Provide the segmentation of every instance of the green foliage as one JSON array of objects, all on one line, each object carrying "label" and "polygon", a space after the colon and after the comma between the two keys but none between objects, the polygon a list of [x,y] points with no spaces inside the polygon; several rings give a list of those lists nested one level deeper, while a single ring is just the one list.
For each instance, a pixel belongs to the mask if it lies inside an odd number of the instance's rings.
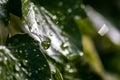
[{"label": "green foliage", "polygon": [[[4,44],[4,46],[0,45],[0,76],[2,80],[107,80],[106,74],[104,70],[98,55],[95,49],[94,48],[92,41],[90,37],[96,40],[96,35],[93,35],[97,32],[96,31],[93,27],[93,25],[89,21],[85,12],[83,6],[82,0],[68,0],[70,1],[64,0],[61,1],[57,0],[52,1],[46,0],[4,0],[6,1],[0,0],[0,21],[1,21],[0,25],[2,24],[5,26],[0,26],[1,31],[0,34],[0,44]],[[9,31],[7,36],[3,35],[3,31],[2,30],[6,28],[4,27],[8,27]],[[85,35],[89,35],[89,37],[85,37]]]}]

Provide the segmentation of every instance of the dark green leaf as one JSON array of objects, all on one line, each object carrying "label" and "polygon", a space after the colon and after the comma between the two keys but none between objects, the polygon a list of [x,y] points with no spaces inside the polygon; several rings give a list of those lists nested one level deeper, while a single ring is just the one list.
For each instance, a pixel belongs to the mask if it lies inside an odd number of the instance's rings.
[{"label": "dark green leaf", "polygon": [[8,0],[8,11],[13,14],[21,18],[22,16],[21,4],[21,0]]},{"label": "dark green leaf", "polygon": [[12,53],[9,51],[11,50],[9,50],[4,46],[0,46],[0,79],[3,80],[25,80],[27,75],[25,72],[26,69],[22,67],[18,60],[19,59],[16,59]]},{"label": "dark green leaf", "polygon": [[51,74],[49,66],[47,61],[45,57],[41,52],[40,50],[39,43],[29,36],[30,35],[24,34],[20,34],[13,36],[14,37],[8,39],[7,42],[7,44],[9,48],[14,54],[13,54],[20,62],[22,67],[24,67],[28,76],[28,79],[31,80],[49,80],[51,78]]},{"label": "dark green leaf", "polygon": [[56,72],[53,72],[52,74],[53,80],[63,80],[62,75],[59,70],[59,69],[56,68]]}]

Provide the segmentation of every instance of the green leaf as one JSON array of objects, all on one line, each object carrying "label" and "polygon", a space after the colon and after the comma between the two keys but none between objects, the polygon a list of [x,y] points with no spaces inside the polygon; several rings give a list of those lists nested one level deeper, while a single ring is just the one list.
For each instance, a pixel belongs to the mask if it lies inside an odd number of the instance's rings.
[{"label": "green leaf", "polygon": [[26,75],[25,71],[26,69],[22,67],[18,60],[10,51],[11,50],[9,50],[4,46],[0,46],[0,79],[3,80],[25,80],[27,75]]},{"label": "green leaf", "polygon": [[45,57],[40,50],[38,42],[36,41],[28,35],[26,34],[19,34],[17,35],[16,35],[8,39],[7,40],[7,44],[9,48],[13,54],[19,61],[20,62],[22,67],[25,68],[25,71],[28,76],[28,78],[26,79],[33,80],[47,80],[51,79],[51,74],[49,66],[47,61]]},{"label": "green leaf", "polygon": [[[70,13],[65,14],[62,10],[60,11],[61,17],[65,17],[65,19],[60,21],[59,16],[59,15],[55,13],[53,14],[50,12],[44,7],[40,5],[36,4],[35,3],[30,1],[26,1],[22,0],[22,5],[23,17],[25,21],[24,24],[25,22],[26,32],[27,32],[32,36],[37,39],[41,44],[42,42],[42,38],[43,40],[45,36],[49,39],[51,40],[50,48],[49,50],[51,51],[48,51],[48,55],[50,55],[49,52],[51,52],[55,55],[58,54],[58,55],[60,54],[67,57],[68,58],[70,57],[67,55],[71,55],[71,53],[76,54],[74,55],[79,55],[79,51],[80,53],[82,49],[81,42],[81,38],[79,30],[76,24],[73,19],[75,15],[78,15],[73,13],[68,14]],[[68,18],[70,19],[66,20],[68,16]],[[49,9],[53,10],[52,8]],[[70,16],[73,15],[73,17]],[[60,10],[59,7],[58,9]],[[56,53],[55,51],[56,49]],[[57,54],[54,54],[55,53]]]},{"label": "green leaf", "polygon": [[[22,9],[24,21],[23,20],[24,25],[25,29],[24,27],[25,32],[26,32],[35,39],[39,41],[42,52],[44,52],[47,57],[48,60],[58,68],[62,75],[65,80],[76,80],[83,79],[87,80],[89,76],[91,78],[89,79],[94,79],[101,80],[101,77],[97,74],[94,71],[87,62],[83,62],[85,61],[85,58],[83,58],[84,54],[82,51],[81,36],[80,31],[75,21],[74,22],[74,18],[85,18],[86,16],[82,8],[81,9],[82,3],[81,5],[81,0],[77,0],[73,1],[72,0],[68,1],[64,1],[64,0],[61,1],[55,0],[55,2],[45,0],[45,1],[31,0],[25,1],[27,0],[22,0]],[[43,43],[43,42],[45,42],[44,46]]]},{"label": "green leaf", "polygon": [[56,68],[56,72],[54,73],[55,72],[52,73],[53,79],[54,80],[63,80],[62,76],[59,70],[59,69]]}]

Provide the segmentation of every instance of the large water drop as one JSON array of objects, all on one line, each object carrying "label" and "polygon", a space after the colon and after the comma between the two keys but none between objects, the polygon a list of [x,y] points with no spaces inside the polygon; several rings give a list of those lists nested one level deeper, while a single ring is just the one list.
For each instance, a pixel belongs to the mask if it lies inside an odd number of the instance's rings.
[{"label": "large water drop", "polygon": [[51,41],[50,38],[49,38],[45,36],[41,38],[41,45],[43,48],[43,49],[47,50],[50,46],[51,45]]}]

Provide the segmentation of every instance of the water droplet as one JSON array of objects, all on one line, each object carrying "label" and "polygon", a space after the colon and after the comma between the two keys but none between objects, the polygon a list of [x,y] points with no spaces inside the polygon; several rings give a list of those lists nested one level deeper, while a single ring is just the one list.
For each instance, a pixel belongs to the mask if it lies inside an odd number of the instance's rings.
[{"label": "water droplet", "polygon": [[35,72],[36,73],[38,73],[37,69]]},{"label": "water droplet", "polygon": [[24,42],[22,45],[23,46],[25,46]]},{"label": "water droplet", "polygon": [[38,68],[39,71],[42,69]]},{"label": "water droplet", "polygon": [[51,45],[51,41],[48,37],[44,36],[45,37],[41,38],[42,42],[41,40],[41,44],[43,48],[43,49],[47,50],[50,46]]},{"label": "water droplet", "polygon": [[60,47],[64,50],[68,48],[68,45],[64,43],[62,43]]},{"label": "water droplet", "polygon": [[36,49],[33,49],[34,52],[36,52]]},{"label": "water droplet", "polygon": [[22,60],[23,65],[26,66],[27,66],[28,60]]},{"label": "water droplet", "polygon": [[64,29],[64,26],[60,26],[61,29]]},{"label": "water droplet", "polygon": [[16,71],[20,71],[20,69],[18,65],[15,65],[15,69]]},{"label": "water droplet", "polygon": [[81,4],[81,8],[84,9],[85,9],[85,5]]},{"label": "water droplet", "polygon": [[21,53],[22,53],[22,50],[18,51]]},{"label": "water droplet", "polygon": [[53,80],[51,78],[48,80]]},{"label": "water droplet", "polygon": [[56,25],[57,24],[60,22],[56,21]]},{"label": "water droplet", "polygon": [[67,11],[69,12],[67,13],[71,13],[72,11],[72,9],[70,7]]},{"label": "water droplet", "polygon": [[80,52],[79,55],[82,56],[85,54],[82,52]]},{"label": "water droplet", "polygon": [[2,62],[6,65],[7,65],[7,61],[5,60]]},{"label": "water droplet", "polygon": [[50,32],[49,35],[52,36],[54,35]]},{"label": "water droplet", "polygon": [[41,67],[41,70],[44,70],[44,67]]},{"label": "water droplet", "polygon": [[73,18],[77,20],[81,19],[82,18],[78,15],[77,15]]},{"label": "water droplet", "polygon": [[33,73],[28,73],[29,76],[33,75],[31,74]]},{"label": "water droplet", "polygon": [[35,56],[38,57],[39,57],[39,53],[38,55]]},{"label": "water droplet", "polygon": [[7,61],[9,59],[6,57],[4,57],[4,60]]},{"label": "water droplet", "polygon": [[24,51],[27,52],[27,50]]},{"label": "water droplet", "polygon": [[44,64],[43,66],[45,67],[48,66]]},{"label": "water droplet", "polygon": [[63,2],[59,2],[58,5],[58,6],[62,6],[63,4]]},{"label": "water droplet", "polygon": [[71,73],[75,72],[74,69],[69,69],[68,71]]},{"label": "water droplet", "polygon": [[65,68],[65,70],[69,72],[69,73],[73,73],[76,72],[76,69],[69,64],[67,64]]},{"label": "water droplet", "polygon": [[15,50],[16,54],[18,51],[19,50]]},{"label": "water droplet", "polygon": [[37,17],[36,20],[36,21],[38,25],[40,25],[40,21]]},{"label": "water droplet", "polygon": [[53,20],[57,19],[57,17],[55,14],[53,17],[52,15],[52,19],[55,19]]}]

